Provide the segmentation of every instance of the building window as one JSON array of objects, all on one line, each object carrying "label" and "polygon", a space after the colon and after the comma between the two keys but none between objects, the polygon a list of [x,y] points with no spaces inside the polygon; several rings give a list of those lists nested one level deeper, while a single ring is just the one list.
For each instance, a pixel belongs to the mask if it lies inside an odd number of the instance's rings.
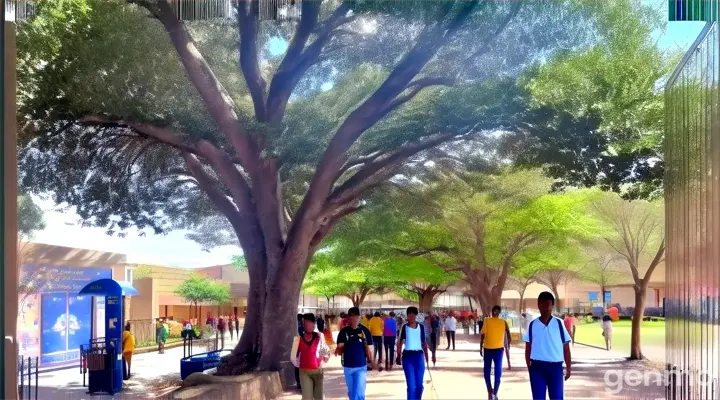
[{"label": "building window", "polygon": [[125,281],[131,284],[133,283],[133,274],[134,268],[130,268],[126,267],[125,270]]}]

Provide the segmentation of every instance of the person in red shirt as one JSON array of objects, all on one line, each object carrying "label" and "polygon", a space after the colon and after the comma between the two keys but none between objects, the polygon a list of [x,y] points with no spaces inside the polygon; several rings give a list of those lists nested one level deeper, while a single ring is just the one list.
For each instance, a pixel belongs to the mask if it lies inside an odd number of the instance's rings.
[{"label": "person in red shirt", "polygon": [[572,315],[572,314],[569,313],[564,315],[563,321],[566,329],[570,335],[572,343],[574,346],[575,340],[575,320]]},{"label": "person in red shirt", "polygon": [[299,369],[299,375],[302,393],[302,400],[324,400],[323,387],[323,372],[322,367],[329,359],[330,351],[325,342],[324,336],[315,331],[316,320],[314,314],[308,313],[303,315],[303,325],[304,331],[303,335],[299,337],[292,353],[296,356],[292,361]]}]

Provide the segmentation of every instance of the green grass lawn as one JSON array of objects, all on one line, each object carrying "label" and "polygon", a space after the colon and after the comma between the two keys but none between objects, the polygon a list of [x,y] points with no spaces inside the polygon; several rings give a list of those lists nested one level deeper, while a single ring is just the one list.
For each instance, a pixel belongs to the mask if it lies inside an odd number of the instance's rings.
[{"label": "green grass lawn", "polygon": [[[665,321],[659,321],[653,322],[649,321],[644,321],[641,330],[641,343],[643,347],[643,353],[649,353],[652,348],[664,348],[665,344]],[[584,344],[596,346],[604,348],[605,344],[600,322],[578,325],[576,329],[576,342]],[[631,329],[631,321],[627,320],[613,322],[613,350],[627,354],[629,357],[630,351]]]}]

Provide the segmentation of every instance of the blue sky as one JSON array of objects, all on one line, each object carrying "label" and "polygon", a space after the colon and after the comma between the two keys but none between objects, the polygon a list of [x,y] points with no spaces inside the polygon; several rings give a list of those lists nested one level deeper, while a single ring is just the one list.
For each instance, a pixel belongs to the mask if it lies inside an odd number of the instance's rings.
[{"label": "blue sky", "polygon": [[[79,217],[73,212],[62,212],[54,211],[54,204],[47,201],[37,201],[46,213],[47,228],[36,235],[36,242],[65,246],[123,253],[128,254],[128,262],[190,267],[198,267],[228,263],[233,255],[241,253],[238,247],[228,246],[215,249],[208,253],[203,251],[200,246],[184,238],[184,232],[174,232],[161,236],[149,234],[143,237],[132,231],[124,238],[120,238],[107,236],[102,228],[84,228],[73,224]],[[665,32],[658,32],[656,36],[661,47],[670,50],[680,49],[687,50],[703,27],[703,23],[687,22],[670,22]],[[274,56],[283,54],[287,47],[287,42],[279,39],[269,41],[268,50]],[[323,90],[331,89],[331,83],[324,84]]]}]

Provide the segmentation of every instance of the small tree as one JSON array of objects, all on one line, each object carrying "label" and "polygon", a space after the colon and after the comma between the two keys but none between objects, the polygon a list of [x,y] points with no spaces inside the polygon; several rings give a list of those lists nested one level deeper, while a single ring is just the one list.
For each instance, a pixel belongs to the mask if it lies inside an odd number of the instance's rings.
[{"label": "small tree", "polygon": [[191,274],[188,279],[182,282],[173,292],[185,301],[195,306],[196,315],[199,319],[198,310],[198,304],[202,302],[211,302],[216,304],[220,304],[229,301],[230,295],[229,286],[223,283],[195,274]]},{"label": "small tree", "polygon": [[663,204],[659,202],[650,202],[642,200],[627,201],[612,193],[606,193],[593,203],[593,207],[599,217],[608,224],[610,230],[604,238],[606,242],[631,276],[632,286],[635,293],[635,306],[633,314],[631,341],[631,359],[643,359],[640,333],[648,285],[653,274],[658,265],[664,261],[665,246],[664,211]]},{"label": "small tree", "polygon": [[307,275],[303,284],[303,291],[306,293],[324,297],[327,301],[328,306],[326,311],[329,313],[331,298],[342,293],[347,290],[346,272],[332,263],[328,254],[324,253],[318,253],[314,258]]},{"label": "small tree", "polygon": [[18,281],[18,293],[20,297],[19,306],[21,311],[24,308],[27,300],[30,296],[39,292],[42,288],[48,284],[50,278],[47,274],[47,266],[39,265],[28,268],[23,267],[27,259],[32,256],[33,248],[30,242],[33,239],[36,232],[45,229],[46,225],[44,218],[44,212],[33,200],[31,196],[27,195],[21,195],[17,197],[18,213],[17,259]]}]

